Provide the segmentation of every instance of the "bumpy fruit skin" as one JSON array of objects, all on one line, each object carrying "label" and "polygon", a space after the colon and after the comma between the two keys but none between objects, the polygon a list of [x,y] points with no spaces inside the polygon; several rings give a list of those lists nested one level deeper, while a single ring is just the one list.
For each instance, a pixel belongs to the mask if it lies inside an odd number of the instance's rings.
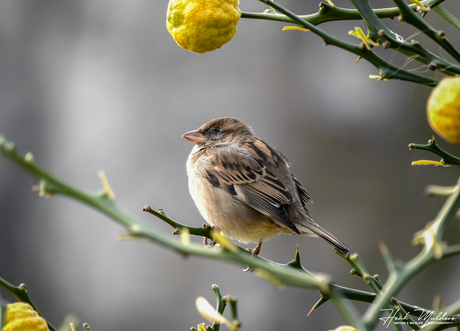
[{"label": "bumpy fruit skin", "polygon": [[341,326],[336,329],[331,331],[359,331],[355,328],[350,326]]},{"label": "bumpy fruit skin", "polygon": [[41,317],[38,314],[29,304],[21,302],[17,302],[9,305],[8,303],[4,320],[4,325],[1,331],[49,331],[46,321]]},{"label": "bumpy fruit skin", "polygon": [[429,123],[435,132],[436,132],[444,139],[452,143],[460,143],[460,76],[444,78],[433,90],[428,100],[427,107],[427,114]]},{"label": "bumpy fruit skin", "polygon": [[217,49],[232,39],[237,31],[237,24],[242,12],[238,7],[238,0],[170,0],[168,5],[166,26],[176,43],[183,48],[194,52],[203,53]]}]

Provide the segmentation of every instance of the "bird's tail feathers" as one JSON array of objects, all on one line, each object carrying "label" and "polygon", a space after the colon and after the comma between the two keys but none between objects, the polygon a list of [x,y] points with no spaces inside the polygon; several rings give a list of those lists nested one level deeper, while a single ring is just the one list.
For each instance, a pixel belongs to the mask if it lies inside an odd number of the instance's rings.
[{"label": "bird's tail feathers", "polygon": [[313,237],[320,237],[326,241],[337,249],[344,254],[350,253],[349,248],[342,242],[326,230],[320,226],[315,222],[313,220],[309,220],[308,224],[295,224],[299,231],[300,231],[301,235]]}]

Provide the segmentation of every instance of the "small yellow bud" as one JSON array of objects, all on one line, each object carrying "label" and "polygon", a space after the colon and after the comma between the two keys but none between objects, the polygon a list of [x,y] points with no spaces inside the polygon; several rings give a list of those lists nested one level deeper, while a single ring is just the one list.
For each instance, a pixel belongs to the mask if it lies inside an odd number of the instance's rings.
[{"label": "small yellow bud", "polygon": [[306,32],[310,32],[310,30],[308,29],[303,28],[296,26],[286,26],[284,27],[283,27],[282,31],[289,31],[296,30]]},{"label": "small yellow bud", "polygon": [[383,78],[382,80],[382,76],[378,75],[369,75],[369,79],[376,79],[377,83],[378,82],[383,80],[384,81],[389,81],[389,78]]},{"label": "small yellow bud", "polygon": [[103,190],[109,200],[113,201],[115,199],[115,195],[110,186],[107,178],[104,171],[99,171],[98,174],[99,177],[102,185]]},{"label": "small yellow bud", "polygon": [[431,10],[431,8],[428,8],[423,5],[419,0],[409,0],[412,2],[418,5],[423,11],[427,12]]},{"label": "small yellow bud", "polygon": [[355,30],[352,30],[347,33],[351,36],[353,36],[361,40],[366,48],[370,51],[371,49],[372,48],[368,45],[371,45],[375,47],[379,47],[380,45],[381,44],[377,43],[371,39],[367,36],[365,34],[361,28],[359,27],[355,27]]},{"label": "small yellow bud", "polygon": [[419,161],[414,161],[410,164],[413,165],[433,165],[438,166],[449,167],[452,165],[448,164],[447,165],[442,161],[424,160],[417,160]]}]

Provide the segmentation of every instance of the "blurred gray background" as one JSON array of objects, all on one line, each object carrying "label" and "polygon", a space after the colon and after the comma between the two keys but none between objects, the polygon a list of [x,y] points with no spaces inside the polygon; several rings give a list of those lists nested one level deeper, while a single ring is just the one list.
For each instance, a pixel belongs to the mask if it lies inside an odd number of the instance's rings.
[{"label": "blurred gray background", "polygon": [[[367,77],[379,72],[365,60],[353,65],[356,56],[331,46],[323,47],[323,41],[312,33],[282,32],[283,23],[241,19],[234,39],[219,50],[204,54],[191,53],[178,47],[165,28],[167,1],[49,0],[0,0],[0,132],[23,152],[32,151],[38,163],[61,177],[85,189],[99,190],[98,170],[105,170],[119,204],[136,216],[151,223],[168,236],[172,228],[140,210],[145,203],[165,210],[170,216],[183,223],[197,226],[204,223],[188,194],[185,162],[193,145],[180,135],[216,117],[235,116],[252,125],[258,135],[282,151],[292,163],[292,171],[316,201],[310,208],[313,218],[361,255],[371,273],[378,273],[385,280],[388,273],[378,250],[378,243],[383,240],[397,258],[406,262],[421,250],[411,244],[412,235],[435,217],[445,199],[424,197],[423,191],[428,184],[451,185],[457,180],[459,168],[411,167],[411,160],[438,158],[423,151],[408,151],[409,142],[425,143],[434,133],[426,122],[425,107],[431,88],[401,81],[375,82]],[[198,295],[214,303],[211,284],[219,284],[222,293],[237,296],[242,330],[328,330],[345,323],[329,302],[307,318],[306,314],[319,298],[318,291],[288,287],[280,290],[251,273],[244,273],[241,266],[192,257],[187,260],[156,244],[115,241],[124,228],[88,207],[62,197],[40,198],[31,188],[37,181],[0,156],[0,276],[14,284],[25,283],[35,303],[53,325],[58,326],[68,313],[75,313],[94,330],[186,330],[204,321],[193,306]],[[323,240],[281,235],[265,243],[261,256],[284,264],[294,257],[297,242],[305,268],[330,275],[338,284],[369,290],[358,277],[349,275],[350,268]],[[430,308],[435,294],[441,294],[446,305],[460,299],[459,268],[454,258],[427,267],[398,296],[401,300]],[[335,22],[320,27],[346,41],[359,42],[346,34],[356,26],[365,27],[362,22]],[[460,48],[460,35],[433,12],[426,17],[435,28],[445,30],[452,43]],[[286,0],[281,3],[299,14],[316,13],[319,2]],[[407,38],[417,31],[404,24],[386,20],[392,30]],[[257,1],[241,1],[241,10],[260,12],[267,8]],[[380,49],[376,52],[395,64],[404,64],[405,57]],[[459,16],[460,3],[446,0],[446,7]],[[450,58],[422,36],[416,37],[443,57]],[[460,149],[438,139],[441,146],[459,156]],[[453,243],[459,239],[457,223],[446,239]],[[372,1],[375,7],[392,6],[392,1]],[[349,2],[336,0],[337,6],[352,7]],[[425,71],[416,64],[410,64],[410,70]],[[356,304],[358,310],[363,313],[366,304]],[[14,300],[0,289],[4,300]]]}]

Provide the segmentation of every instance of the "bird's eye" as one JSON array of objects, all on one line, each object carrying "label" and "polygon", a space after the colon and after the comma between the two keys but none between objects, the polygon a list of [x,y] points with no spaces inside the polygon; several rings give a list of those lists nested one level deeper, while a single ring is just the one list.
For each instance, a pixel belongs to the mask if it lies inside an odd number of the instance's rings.
[{"label": "bird's eye", "polygon": [[213,135],[217,135],[220,131],[218,128],[214,128],[211,130],[211,134]]}]

